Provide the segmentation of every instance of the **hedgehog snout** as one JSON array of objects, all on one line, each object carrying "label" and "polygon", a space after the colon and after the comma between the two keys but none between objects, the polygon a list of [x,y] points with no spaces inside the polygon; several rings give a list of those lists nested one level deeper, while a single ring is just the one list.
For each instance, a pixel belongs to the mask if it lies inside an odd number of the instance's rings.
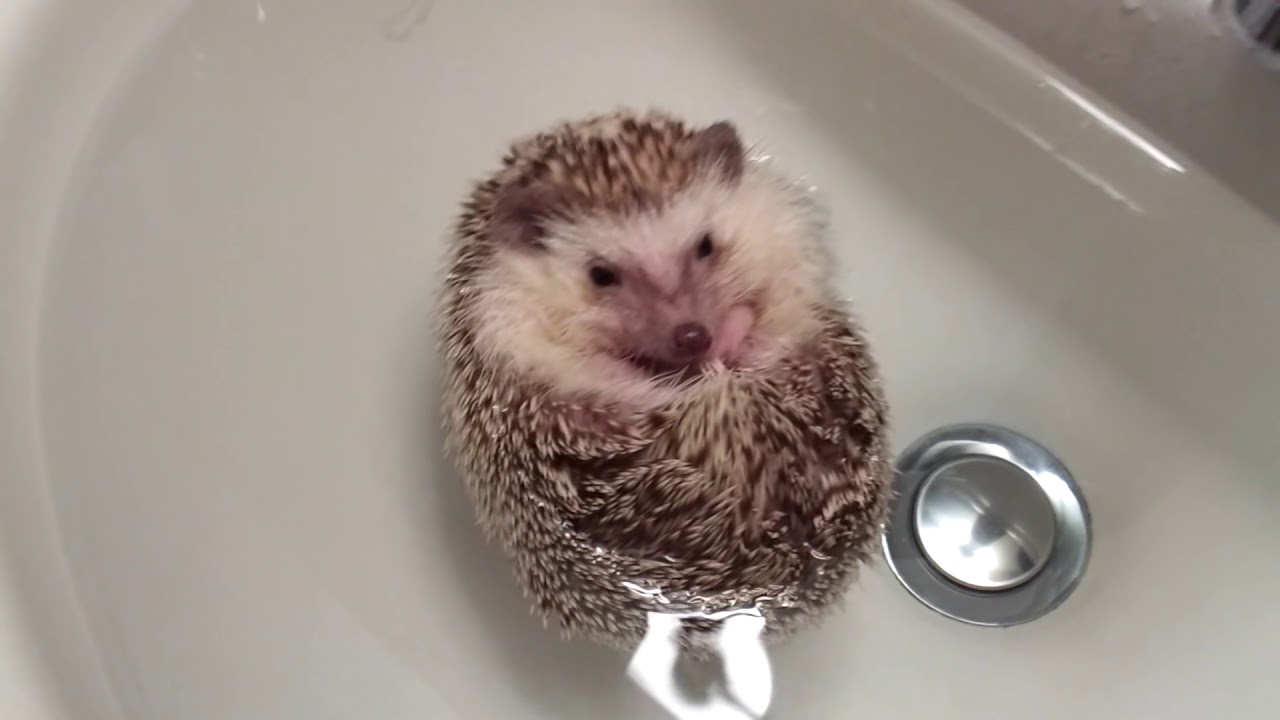
[{"label": "hedgehog snout", "polygon": [[702,356],[710,347],[712,343],[712,338],[706,326],[698,322],[685,322],[676,325],[672,332],[672,344],[674,351],[674,355],[682,359],[693,359]]}]

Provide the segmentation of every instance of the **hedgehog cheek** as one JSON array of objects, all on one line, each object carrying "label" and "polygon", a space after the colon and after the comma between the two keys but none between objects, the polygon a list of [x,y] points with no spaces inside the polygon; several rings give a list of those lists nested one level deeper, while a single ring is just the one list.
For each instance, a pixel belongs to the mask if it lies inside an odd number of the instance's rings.
[{"label": "hedgehog cheek", "polygon": [[730,362],[740,359],[742,353],[748,337],[756,322],[756,315],[750,305],[741,303],[732,307],[725,315],[716,333],[715,342],[709,354],[713,359]]}]

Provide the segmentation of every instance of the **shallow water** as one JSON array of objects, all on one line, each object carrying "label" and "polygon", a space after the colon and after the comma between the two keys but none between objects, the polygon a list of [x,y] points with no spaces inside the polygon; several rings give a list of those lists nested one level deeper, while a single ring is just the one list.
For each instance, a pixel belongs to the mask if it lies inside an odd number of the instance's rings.
[{"label": "shallow water", "polygon": [[[729,117],[779,165],[819,187],[829,203],[839,285],[867,326],[883,366],[901,440],[953,419],[1015,424],[1055,447],[1078,476],[1095,510],[1099,555],[1078,595],[1052,616],[1015,632],[991,633],[950,624],[913,603],[879,567],[852,591],[847,612],[774,652],[777,717],[934,716],[940,704],[960,716],[1065,718],[1102,713],[1208,712],[1215,695],[1168,687],[1167,677],[1198,676],[1220,697],[1259,694],[1263,633],[1179,621],[1239,615],[1243,600],[1214,592],[1242,582],[1192,525],[1225,528],[1235,560],[1261,563],[1273,529],[1273,491],[1255,479],[1280,406],[1268,388],[1223,395],[1197,378],[1260,375],[1274,365],[1266,290],[1280,257],[1259,243],[1248,218],[1216,231],[1239,241],[1230,251],[1207,252],[1194,213],[1153,202],[1170,182],[1140,155],[1103,190],[1073,166],[1027,142],[1057,129],[1103,133],[1058,110],[1044,110],[1035,127],[1012,129],[953,80],[983,76],[966,54],[946,68],[900,52],[881,36],[905,25],[899,10],[799,11],[771,3],[641,3],[199,0],[139,55],[99,113],[62,208],[46,286],[41,355],[46,452],[57,511],[84,606],[130,718],[161,719],[412,717],[654,718],[657,706],[626,677],[627,657],[560,640],[533,621],[503,558],[482,543],[465,496],[440,454],[432,325],[442,241],[469,182],[491,170],[507,140],[553,121],[624,104],[667,106],[701,122]],[[1121,688],[1098,657],[1143,673]],[[1101,690],[1045,707],[1067,685]],[[1249,597],[1274,597],[1275,582],[1255,576]],[[1205,648],[1206,666],[1175,647]],[[1188,564],[1201,568],[1197,584],[1181,582]],[[1241,479],[1205,490],[1202,477]],[[1257,329],[1233,336],[1229,318]]]}]

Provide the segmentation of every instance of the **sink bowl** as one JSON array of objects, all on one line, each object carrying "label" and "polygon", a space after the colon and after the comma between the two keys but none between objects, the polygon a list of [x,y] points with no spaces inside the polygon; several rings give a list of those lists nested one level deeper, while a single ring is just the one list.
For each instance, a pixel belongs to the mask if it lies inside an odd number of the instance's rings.
[{"label": "sink bowl", "polygon": [[1273,655],[1280,642],[1280,488],[1274,444],[1280,416],[1280,226],[1111,106],[956,7],[939,2],[777,4],[772,2],[493,3],[413,0],[343,2],[119,0],[109,7],[14,1],[0,15],[14,41],[0,74],[0,460],[0,648],[8,639],[13,717],[215,720],[376,717],[659,718],[659,708],[624,677],[625,656],[560,639],[531,620],[502,556],[482,541],[459,483],[440,454],[432,322],[443,240],[468,183],[491,168],[508,139],[560,119],[621,105],[662,106],[703,122],[732,117],[760,152],[817,187],[829,208],[839,281],[868,329],[884,371],[898,449],[933,427],[955,422],[996,423],[1037,439],[1067,465],[1089,501],[1095,538],[1088,574],[1067,603],[1038,621],[1001,631],[955,623],[915,602],[882,563],[865,573],[839,616],[773,652],[777,718],[1280,717]]}]

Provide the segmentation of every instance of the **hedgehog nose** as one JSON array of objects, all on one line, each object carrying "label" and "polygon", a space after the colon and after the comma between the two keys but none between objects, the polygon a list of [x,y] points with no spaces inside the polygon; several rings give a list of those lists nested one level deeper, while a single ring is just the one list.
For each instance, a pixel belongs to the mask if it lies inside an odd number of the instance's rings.
[{"label": "hedgehog nose", "polygon": [[673,329],[673,341],[676,352],[683,357],[691,357],[700,355],[708,350],[711,344],[711,337],[706,327],[700,323],[688,322],[679,325]]}]

